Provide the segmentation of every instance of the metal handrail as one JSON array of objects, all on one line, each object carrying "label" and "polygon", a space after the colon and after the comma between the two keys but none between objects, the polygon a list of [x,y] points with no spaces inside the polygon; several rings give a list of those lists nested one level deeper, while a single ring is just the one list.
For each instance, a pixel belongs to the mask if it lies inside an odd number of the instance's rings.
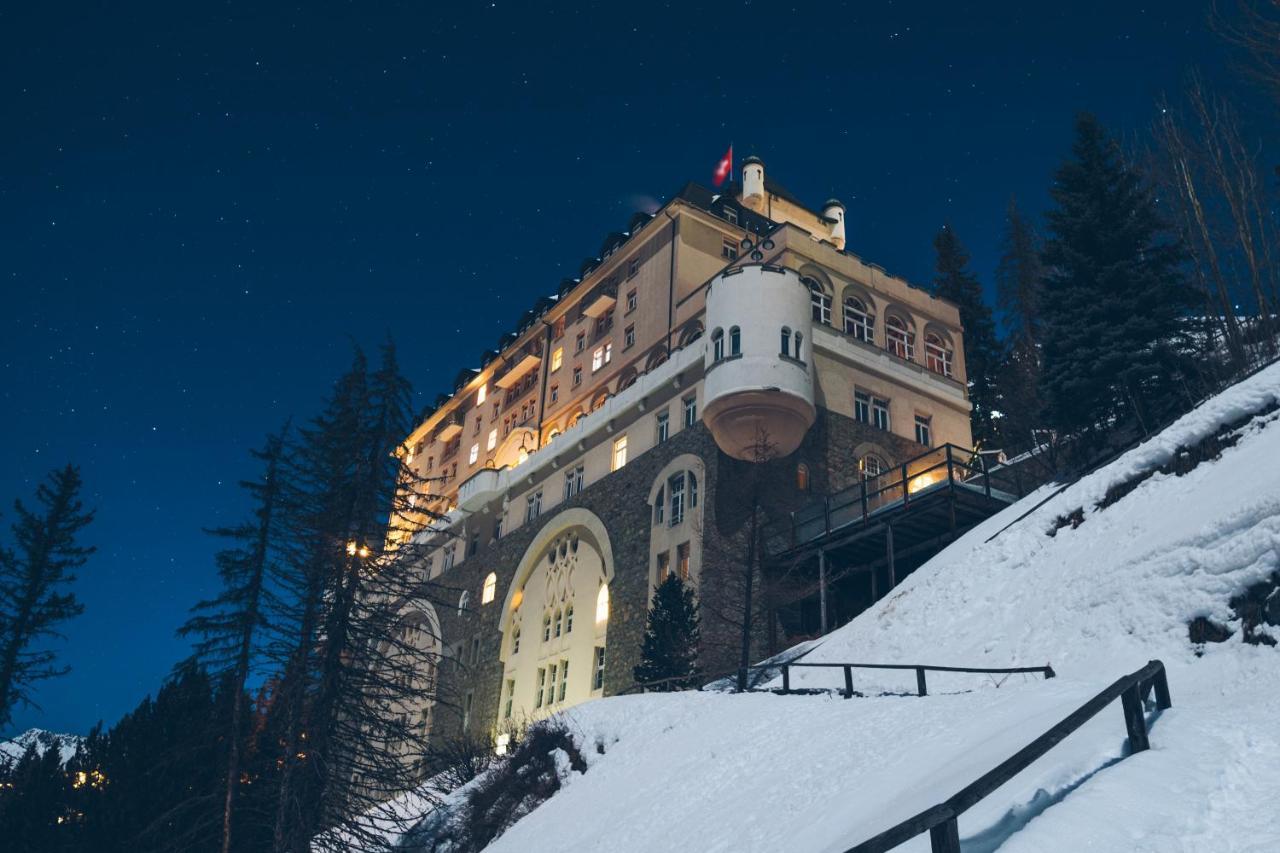
[{"label": "metal handrail", "polygon": [[1012,756],[947,799],[849,849],[844,853],[884,853],[925,832],[930,834],[932,853],[960,853],[957,817],[1018,774],[1117,699],[1121,699],[1131,754],[1147,750],[1150,745],[1143,701],[1153,690],[1157,709],[1164,710],[1172,706],[1165,668],[1161,661],[1153,660],[1137,671],[1117,680]]},{"label": "metal handrail", "polygon": [[791,694],[790,679],[790,669],[799,667],[816,668],[839,668],[843,670],[845,687],[842,692],[846,699],[854,695],[852,683],[852,669],[912,670],[916,672],[918,696],[928,696],[925,672],[929,671],[986,674],[1038,673],[1044,675],[1046,680],[1057,676],[1051,666],[991,668],[909,664],[850,663],[843,662],[788,662],[748,667],[739,670],[739,684],[745,684],[747,671],[780,669],[782,677],[781,694]]}]

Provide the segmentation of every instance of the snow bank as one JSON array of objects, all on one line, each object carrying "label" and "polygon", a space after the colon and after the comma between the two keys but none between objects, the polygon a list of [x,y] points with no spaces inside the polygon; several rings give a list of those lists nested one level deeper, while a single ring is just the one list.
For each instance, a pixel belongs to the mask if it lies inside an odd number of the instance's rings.
[{"label": "snow bank", "polygon": [[[1171,461],[1176,451],[1280,401],[1280,366],[1271,367],[1200,407],[1156,437],[1079,482],[986,543],[1048,493],[1032,496],[980,526],[918,570],[885,599],[818,645],[805,659],[979,666],[1054,665],[1058,679],[929,674],[930,697],[891,696],[846,700],[833,696],[686,694],[621,697],[582,705],[564,714],[592,763],[586,775],[531,813],[489,847],[495,851],[840,851],[945,798],[1020,748],[1114,678],[1158,657],[1167,664],[1174,707],[1152,722],[1152,749],[1124,761],[1125,731],[1118,702],[960,819],[965,851],[1280,851],[1280,649],[1244,645],[1239,635],[1198,655],[1188,641],[1187,622],[1198,614],[1227,622],[1229,598],[1275,570],[1280,560],[1280,430],[1275,413],[1252,419],[1236,445],[1182,477],[1155,474],[1109,508],[1094,509],[1110,489]],[[914,674],[860,671],[854,685],[864,691],[913,689]],[[836,686],[842,679],[838,671],[798,670],[791,676],[796,686]],[[1057,517],[1083,507],[1085,523],[1049,534]],[[899,849],[928,850],[927,838]]]}]

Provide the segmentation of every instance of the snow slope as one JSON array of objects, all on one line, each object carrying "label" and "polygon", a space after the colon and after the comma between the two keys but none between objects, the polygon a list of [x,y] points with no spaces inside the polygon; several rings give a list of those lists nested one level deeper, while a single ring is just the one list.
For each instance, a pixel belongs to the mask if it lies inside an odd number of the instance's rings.
[{"label": "snow slope", "polygon": [[40,729],[32,728],[12,739],[0,741],[0,766],[6,766],[10,763],[15,763],[20,760],[30,746],[34,745],[39,755],[43,755],[46,749],[55,746],[59,749],[62,764],[66,764],[74,755],[82,740],[81,736],[54,733]]},{"label": "snow slope", "polygon": [[[1151,750],[1124,760],[1125,731],[1118,702],[959,820],[965,851],[1280,851],[1280,649],[1244,645],[1239,636],[1194,654],[1186,623],[1201,614],[1226,623],[1229,598],[1274,571],[1280,561],[1280,427],[1277,413],[1254,418],[1237,445],[1182,477],[1156,474],[1106,510],[1092,509],[1110,487],[1169,461],[1177,449],[1280,400],[1280,366],[1273,366],[1210,401],[1143,445],[1067,489],[989,542],[985,541],[1049,494],[1034,495],[972,531],[910,576],[886,599],[818,644],[806,660],[1009,666],[1053,663],[1058,679],[929,674],[931,696],[858,698],[697,693],[619,697],[578,706],[564,715],[584,744],[602,743],[604,754],[588,749],[591,766],[491,845],[493,851],[795,850],[840,851],[947,797],[1021,747],[1115,678],[1159,657],[1167,666],[1174,707],[1151,722]],[[912,690],[914,674],[863,670],[854,677],[859,691]],[[794,686],[837,686],[839,671],[796,670]],[[1084,524],[1048,535],[1056,517],[1084,507]],[[928,850],[928,839],[918,839],[901,850]]]}]

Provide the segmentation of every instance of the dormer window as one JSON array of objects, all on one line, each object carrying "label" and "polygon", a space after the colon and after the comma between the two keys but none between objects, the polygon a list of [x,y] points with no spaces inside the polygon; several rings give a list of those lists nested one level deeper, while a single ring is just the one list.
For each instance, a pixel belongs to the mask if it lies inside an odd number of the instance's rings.
[{"label": "dormer window", "polygon": [[739,219],[737,210],[729,206],[725,206],[723,209],[723,213],[725,220],[734,225],[738,225]]}]

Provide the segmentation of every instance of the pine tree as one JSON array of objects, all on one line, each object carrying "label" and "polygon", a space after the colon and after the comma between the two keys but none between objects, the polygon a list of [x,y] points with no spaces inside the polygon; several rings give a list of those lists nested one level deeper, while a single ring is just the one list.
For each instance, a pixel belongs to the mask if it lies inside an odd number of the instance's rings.
[{"label": "pine tree", "polygon": [[59,636],[58,625],[80,614],[83,608],[72,593],[63,591],[75,581],[74,571],[82,566],[95,549],[78,544],[77,537],[94,515],[84,510],[79,497],[81,479],[77,467],[69,466],[51,473],[47,482],[37,486],[36,499],[40,509],[31,511],[20,501],[15,503],[16,520],[12,528],[15,542],[14,549],[0,549],[0,730],[10,722],[17,704],[32,705],[32,690],[37,681],[63,675],[70,669],[56,664],[56,653],[46,648],[32,648],[38,641]]},{"label": "pine tree", "polygon": [[[1078,118],[1072,156],[1057,171],[1051,193],[1055,206],[1047,215],[1049,233],[1042,256],[1046,269],[1043,292],[1043,369],[1040,387],[1048,425],[1063,434],[1094,434],[1130,424],[1147,433],[1182,402],[1178,395],[1183,368],[1181,323],[1186,312],[1197,302],[1180,269],[1186,255],[1156,211],[1153,196],[1136,170],[1124,161],[1119,148],[1093,116],[1085,114]],[[1092,443],[1086,439],[1079,444],[1082,452]]]},{"label": "pine tree", "polygon": [[71,779],[63,767],[59,748],[55,745],[42,748],[33,742],[17,761],[0,762],[0,837],[6,850],[53,853],[83,849],[79,812],[72,807],[73,792]]},{"label": "pine tree", "polygon": [[1040,262],[1038,241],[1034,231],[1011,197],[1007,210],[1001,257],[996,272],[997,297],[1006,332],[1006,344],[999,376],[1001,411],[1001,436],[1007,447],[1020,448],[1031,442],[1032,430],[1040,425],[1042,403],[1039,396],[1039,381],[1041,366],[1040,344],[1042,332],[1041,295],[1043,268]]},{"label": "pine tree", "polygon": [[694,686],[698,675],[698,661],[700,634],[698,605],[692,588],[684,583],[678,574],[672,573],[658,586],[648,617],[646,630],[642,645],[641,661],[633,670],[635,681],[639,684],[664,681],[653,688],[658,691],[680,690]]},{"label": "pine tree", "polygon": [[968,268],[970,258],[949,223],[935,237],[936,264],[935,295],[950,301],[958,307],[963,331],[964,358],[971,406],[971,424],[975,443],[982,445],[996,438],[997,385],[996,376],[1000,361],[1000,351],[991,310],[984,300],[981,285]]},{"label": "pine tree", "polygon": [[283,479],[285,432],[269,437],[263,449],[252,454],[264,466],[261,480],[240,483],[254,502],[253,519],[239,526],[211,531],[216,535],[236,543],[215,556],[224,589],[216,598],[196,604],[192,618],[178,632],[184,636],[199,636],[194,655],[222,683],[222,692],[231,703],[222,740],[226,746],[221,837],[221,853],[230,853],[237,793],[241,786],[243,740],[250,703],[246,691],[248,679],[259,662],[270,626],[268,616],[275,608],[273,588],[285,500]]}]

